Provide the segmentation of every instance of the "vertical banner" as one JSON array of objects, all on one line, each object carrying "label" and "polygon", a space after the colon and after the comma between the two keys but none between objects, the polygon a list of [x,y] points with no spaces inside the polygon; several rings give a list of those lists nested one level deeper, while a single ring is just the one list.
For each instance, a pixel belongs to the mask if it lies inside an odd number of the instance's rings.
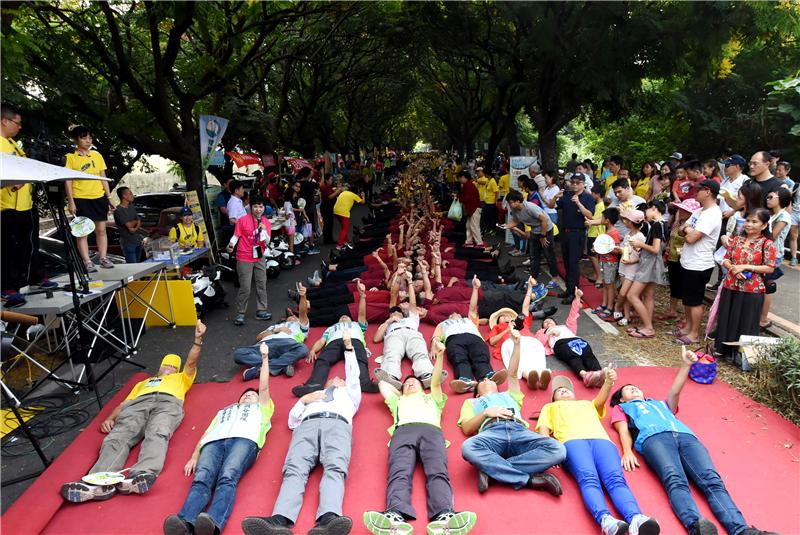
[{"label": "vertical banner", "polygon": [[226,130],[229,122],[227,119],[209,115],[201,115],[199,120],[200,138],[200,148],[202,169],[205,171],[209,165],[212,157]]},{"label": "vertical banner", "polygon": [[[519,191],[519,178],[524,175],[530,176],[529,167],[533,164],[538,162],[538,158],[534,156],[510,156],[509,174],[510,176],[509,183],[510,189]],[[505,241],[510,244],[514,243],[512,235],[510,231],[506,231]],[[510,209],[507,214],[506,222],[510,223],[511,218]]]},{"label": "vertical banner", "polygon": [[197,192],[193,190],[188,190],[186,193],[186,204],[191,209],[194,223],[201,229],[206,240],[208,243],[209,236],[203,215],[199,198]]}]

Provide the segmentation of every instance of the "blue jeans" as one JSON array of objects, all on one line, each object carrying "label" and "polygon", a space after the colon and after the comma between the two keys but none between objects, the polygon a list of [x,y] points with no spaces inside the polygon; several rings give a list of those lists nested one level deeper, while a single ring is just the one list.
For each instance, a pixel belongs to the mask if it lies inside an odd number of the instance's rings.
[{"label": "blue jeans", "polygon": [[211,498],[212,491],[214,491],[214,498],[207,513],[222,532],[231,513],[235,499],[238,483],[244,473],[255,461],[258,451],[257,445],[254,441],[243,438],[228,438],[208,443],[202,448],[195,472],[195,476],[188,495],[178,516],[193,525],[198,515],[203,511]]},{"label": "blue jeans", "polygon": [[707,450],[695,436],[685,433],[663,432],[652,436],[645,441],[642,448],[643,456],[650,467],[659,477],[667,492],[672,509],[687,529],[701,518],[690,492],[687,475],[704,494],[715,516],[730,534],[735,535],[748,527],[745,520],[730,496],[714,466]]},{"label": "blue jeans", "polygon": [[512,232],[512,236],[514,241],[515,248],[519,251],[523,252],[523,253],[527,251],[527,240],[520,237],[513,233]]},{"label": "blue jeans", "polygon": [[617,447],[608,439],[577,439],[567,441],[564,445],[566,449],[567,455],[564,465],[574,477],[580,488],[585,505],[599,525],[603,516],[611,514],[606,503],[601,484],[605,487],[615,507],[623,516],[626,522],[630,522],[634,515],[642,513],[624,477]]},{"label": "blue jeans", "polygon": [[517,421],[495,423],[484,428],[479,434],[468,439],[462,445],[462,457],[494,480],[511,485],[517,490],[526,485],[531,475],[540,473],[563,461],[565,457],[565,450],[562,444],[551,438],[543,436],[530,430]]},{"label": "blue jeans", "polygon": [[[279,338],[277,339],[268,339],[266,343],[269,349],[269,363],[270,371],[276,374],[282,372],[286,367],[307,356],[308,352],[308,347],[289,338]],[[254,345],[237,348],[234,353],[234,360],[237,364],[244,365],[251,367],[261,367],[262,359],[258,343]]]},{"label": "blue jeans", "polygon": [[123,246],[122,251],[125,259],[127,263],[137,263],[141,260],[142,245],[137,245],[135,246]]}]

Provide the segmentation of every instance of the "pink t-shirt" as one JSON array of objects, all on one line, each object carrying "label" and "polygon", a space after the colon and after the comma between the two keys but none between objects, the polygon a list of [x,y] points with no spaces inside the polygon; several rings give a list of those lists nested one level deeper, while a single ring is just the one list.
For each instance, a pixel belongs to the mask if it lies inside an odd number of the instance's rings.
[{"label": "pink t-shirt", "polygon": [[255,262],[259,259],[253,257],[253,249],[254,245],[260,245],[262,248],[262,259],[271,235],[271,225],[268,219],[263,216],[261,218],[262,232],[257,231],[258,223],[253,215],[249,214],[238,219],[236,223],[234,234],[239,239],[236,254],[237,261],[248,262]]}]

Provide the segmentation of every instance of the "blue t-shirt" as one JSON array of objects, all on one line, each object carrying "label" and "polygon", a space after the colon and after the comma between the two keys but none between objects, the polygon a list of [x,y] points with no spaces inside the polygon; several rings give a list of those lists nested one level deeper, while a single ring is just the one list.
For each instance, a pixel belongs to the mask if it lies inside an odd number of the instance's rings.
[{"label": "blue t-shirt", "polygon": [[641,453],[644,442],[653,435],[665,432],[671,432],[684,433],[696,436],[686,425],[676,418],[666,402],[662,400],[645,399],[647,400],[638,400],[622,403],[619,406],[628,417],[630,422],[639,432],[634,445],[635,449]]}]

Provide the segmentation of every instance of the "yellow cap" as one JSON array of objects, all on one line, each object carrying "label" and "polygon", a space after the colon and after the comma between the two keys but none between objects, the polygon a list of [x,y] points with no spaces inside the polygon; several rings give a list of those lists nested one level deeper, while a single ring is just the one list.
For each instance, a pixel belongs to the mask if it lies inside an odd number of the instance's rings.
[{"label": "yellow cap", "polygon": [[180,370],[181,366],[181,357],[176,354],[166,354],[162,360],[160,367],[167,366],[173,366],[176,370]]}]

